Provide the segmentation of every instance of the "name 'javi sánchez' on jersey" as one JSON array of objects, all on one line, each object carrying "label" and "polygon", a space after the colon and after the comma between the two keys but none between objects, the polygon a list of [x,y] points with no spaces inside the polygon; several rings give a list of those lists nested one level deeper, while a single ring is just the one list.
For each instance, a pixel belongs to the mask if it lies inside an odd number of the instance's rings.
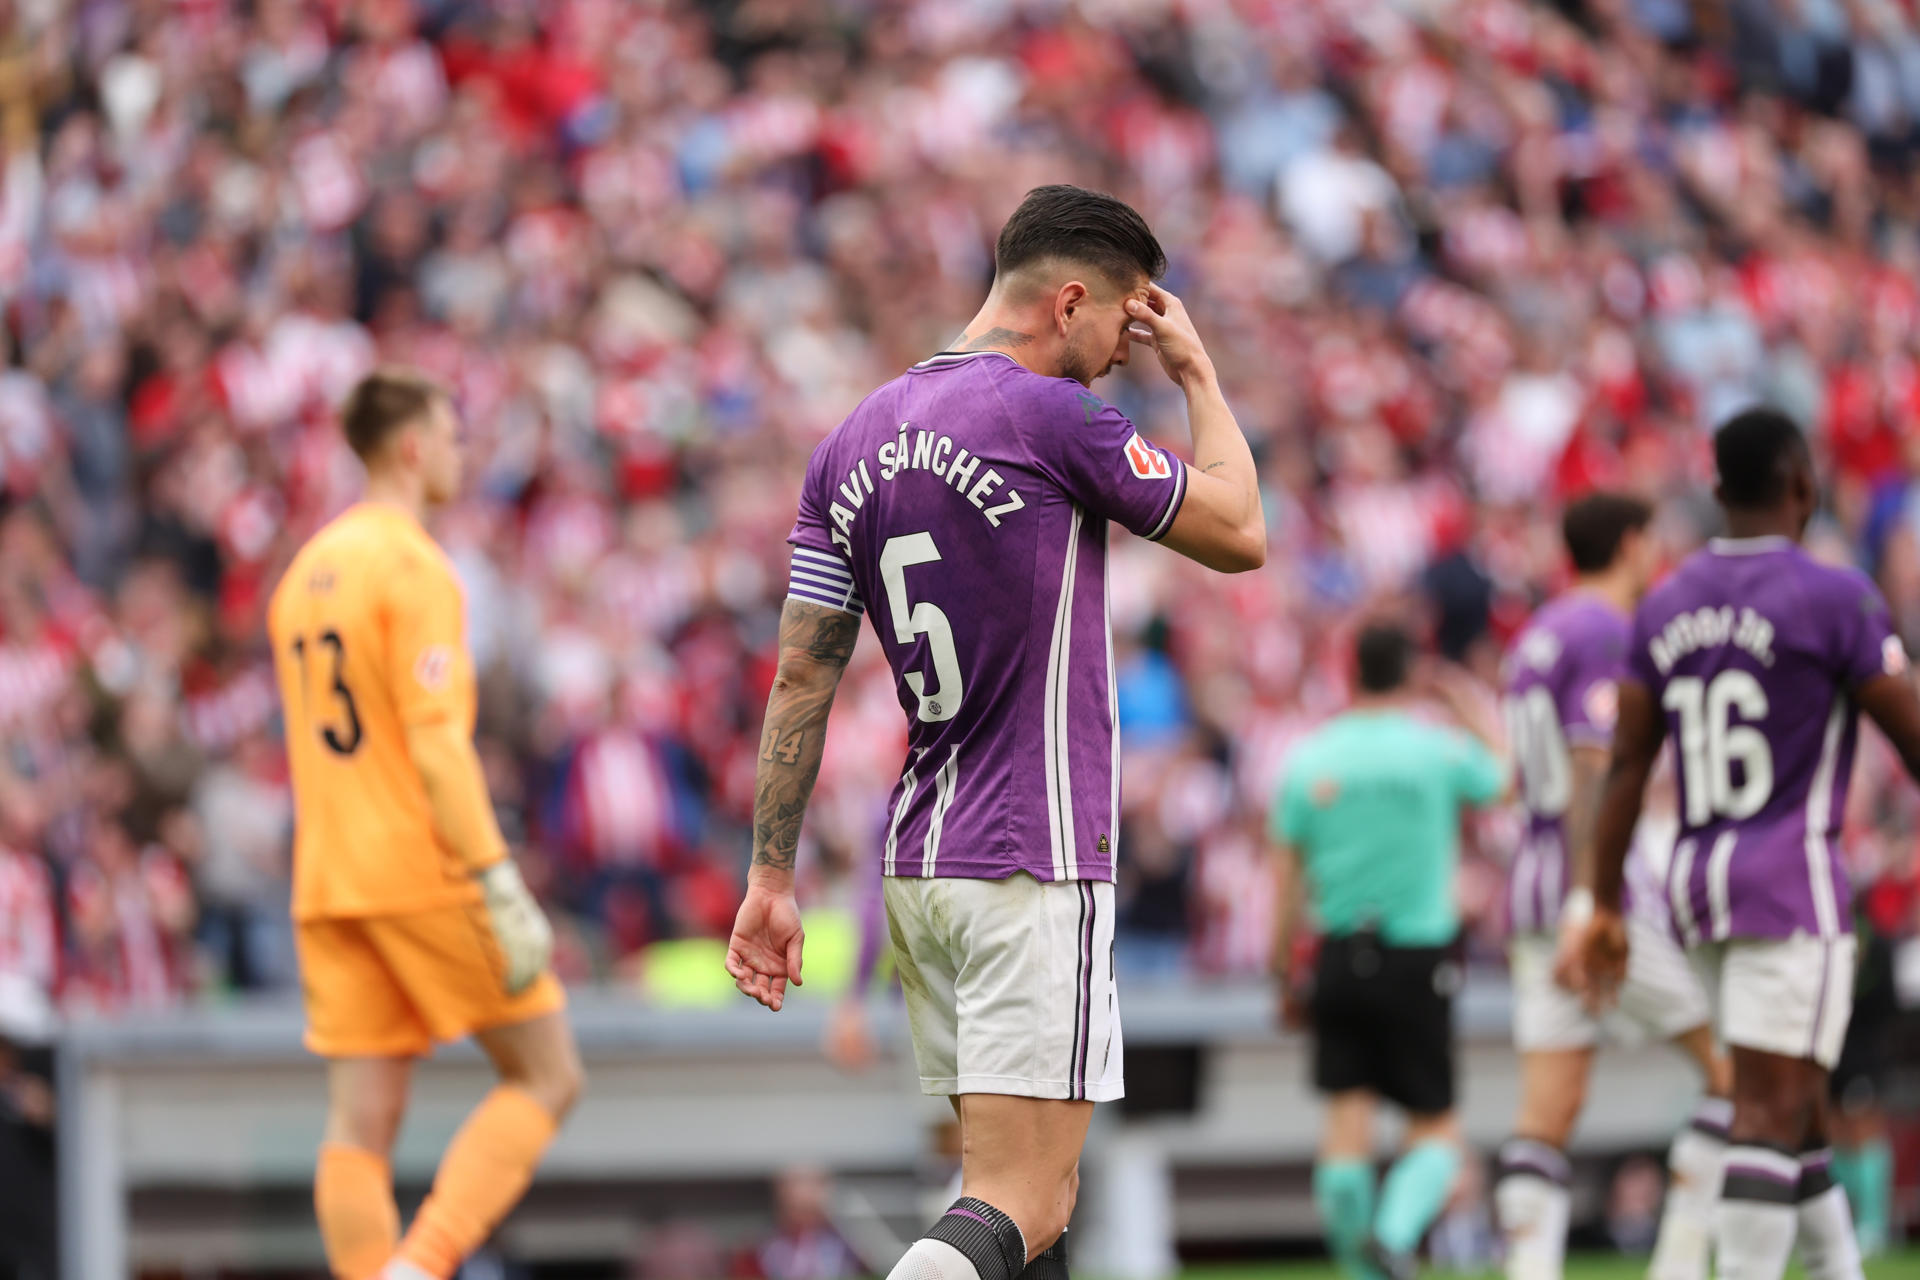
[{"label": "name 'javi s\u00e1nchez' on jersey", "polygon": [[[889,483],[908,470],[930,471],[967,499],[993,528],[999,528],[1004,517],[1027,506],[1019,492],[1009,487],[998,470],[953,441],[950,436],[923,429],[913,430],[910,423],[902,422],[896,440],[882,443],[876,450],[880,480]],[[837,487],[838,498],[830,503],[828,514],[834,525],[831,540],[850,556],[852,547],[847,533],[866,497],[876,489],[867,459],[862,458]],[[991,507],[986,504],[996,498],[1003,499]]]}]

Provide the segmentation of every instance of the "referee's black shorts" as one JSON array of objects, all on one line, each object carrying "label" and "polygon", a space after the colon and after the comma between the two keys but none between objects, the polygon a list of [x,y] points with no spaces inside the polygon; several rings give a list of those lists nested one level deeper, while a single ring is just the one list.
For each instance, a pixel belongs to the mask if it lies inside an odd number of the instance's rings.
[{"label": "referee's black shorts", "polygon": [[1895,1027],[1901,1015],[1897,994],[1893,943],[1863,920],[1858,929],[1859,946],[1853,1007],[1840,1057],[1829,1077],[1829,1099],[1843,1110],[1855,1110],[1878,1103],[1893,1061]]},{"label": "referee's black shorts", "polygon": [[1314,1038],[1313,1083],[1325,1095],[1365,1088],[1417,1115],[1434,1115],[1451,1110],[1455,1100],[1455,1048],[1452,1008],[1462,975],[1455,947],[1399,947],[1383,945],[1375,935],[1366,933],[1325,938],[1320,948],[1310,1009]]}]

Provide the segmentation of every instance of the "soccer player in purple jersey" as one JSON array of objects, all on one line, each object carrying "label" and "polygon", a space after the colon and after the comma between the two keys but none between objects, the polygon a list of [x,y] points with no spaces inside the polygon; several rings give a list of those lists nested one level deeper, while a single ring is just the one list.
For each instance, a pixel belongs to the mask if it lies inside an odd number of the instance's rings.
[{"label": "soccer player in purple jersey", "polygon": [[[891,1273],[917,1280],[1064,1280],[1064,1232],[1075,1201],[1078,1159],[1094,1102],[1121,1097],[1121,1047],[1112,953],[1120,778],[1106,581],[1109,529],[1114,523],[1221,571],[1253,570],[1265,562],[1265,527],[1253,461],[1184,306],[1154,283],[1165,257],[1143,218],[1119,200],[1077,187],[1034,189],[999,234],[992,291],[961,340],[872,393],[814,452],[803,485],[756,792],[753,860],[726,961],[740,989],[776,1011],[801,975],[801,925],[793,894],[793,865],[803,815],[819,764],[827,713],[868,602],[910,729],[884,843],[885,900],[923,1091],[953,1097],[963,1130],[963,1195]],[[1196,462],[1189,468],[1087,389],[1137,344],[1149,346],[1186,399]]]},{"label": "soccer player in purple jersey", "polygon": [[1861,710],[1880,726],[1913,776],[1920,778],[1920,700],[1884,601],[1864,574],[1815,562],[1798,543],[1818,501],[1807,443],[1790,419],[1768,408],[1734,416],[1715,436],[1718,490],[1729,536],[1710,543],[1649,594],[1636,612],[1611,759],[1595,832],[1595,908],[1581,950],[1585,978],[1600,992],[1617,987],[1625,971],[1630,940],[1620,911],[1626,858],[1649,773],[1665,736],[1676,739],[1681,828],[1665,883],[1676,930],[1705,972],[1734,1068],[1734,1111],[1714,1235],[1721,1280],[1780,1280],[1797,1239],[1809,1280],[1857,1280],[1862,1270],[1844,1194],[1832,1181],[1823,1098],[1850,1016],[1855,955],[1847,879],[1836,849]]},{"label": "soccer player in purple jersey", "polygon": [[[1595,492],[1567,506],[1562,534],[1577,577],[1571,589],[1535,614],[1505,657],[1504,706],[1528,824],[1510,876],[1511,964],[1515,998],[1514,1039],[1522,1059],[1521,1095],[1513,1138],[1501,1149],[1495,1203],[1507,1244],[1507,1280],[1560,1280],[1571,1206],[1565,1148],[1581,1112],[1602,1026],[1598,1012],[1567,984],[1593,897],[1593,817],[1603,784],[1621,674],[1625,669],[1634,609],[1651,584],[1657,560],[1648,504],[1627,495]],[[1708,1094],[1669,1149],[1671,1185],[1649,1271],[1650,1280],[1703,1280],[1729,1107],[1729,1064],[1715,1047],[1707,993],[1671,934],[1667,910],[1644,857],[1631,861],[1631,963],[1619,995],[1621,1011],[1648,1034],[1675,1044],[1700,1066]]]}]

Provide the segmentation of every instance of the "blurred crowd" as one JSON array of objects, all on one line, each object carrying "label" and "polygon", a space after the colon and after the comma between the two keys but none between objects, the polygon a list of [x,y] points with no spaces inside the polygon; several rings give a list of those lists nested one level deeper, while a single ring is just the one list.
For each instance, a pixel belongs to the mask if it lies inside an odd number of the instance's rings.
[{"label": "blurred crowd", "polygon": [[[1390,607],[1419,617],[1435,649],[1491,678],[1502,643],[1565,575],[1555,517],[1568,494],[1616,484],[1660,499],[1659,531],[1677,557],[1711,529],[1707,432],[1718,416],[1758,399],[1790,408],[1816,440],[1832,497],[1818,541],[1878,574],[1912,643],[1920,627],[1920,16],[1911,0],[0,0],[0,1002],[117,1009],[289,983],[287,788],[261,607],[291,550],[354,497],[359,476],[329,413],[377,359],[422,365],[456,392],[473,459],[471,492],[435,529],[464,575],[482,684],[481,749],[508,830],[559,924],[565,977],[628,979],[653,943],[724,936],[745,864],[751,783],[795,499],[808,451],[867,390],[953,339],[984,293],[997,226],[1030,186],[1064,179],[1116,192],[1156,227],[1266,477],[1273,555],[1263,573],[1221,580],[1141,542],[1117,539],[1112,573],[1126,757],[1122,963],[1138,972],[1255,973],[1268,961],[1262,818],[1292,742],[1345,700],[1348,639],[1363,612]],[[802,856],[803,893],[818,903],[862,897],[904,739],[894,687],[869,636],[844,684]],[[1912,881],[1916,796],[1869,750],[1853,816],[1861,876]],[[1185,442],[1181,399],[1147,361],[1096,387],[1163,441]],[[1509,823],[1478,829],[1461,892],[1489,955]]]}]

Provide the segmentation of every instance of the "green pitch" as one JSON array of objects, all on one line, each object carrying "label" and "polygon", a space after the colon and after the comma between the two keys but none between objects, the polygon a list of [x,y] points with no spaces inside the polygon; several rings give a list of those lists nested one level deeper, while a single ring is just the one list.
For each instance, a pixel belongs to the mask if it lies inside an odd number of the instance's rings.
[{"label": "green pitch", "polygon": [[[1182,1273],[1181,1280],[1344,1280],[1337,1268],[1326,1262],[1193,1266]],[[1600,1255],[1569,1255],[1565,1269],[1565,1280],[1645,1280],[1645,1259]],[[1869,1261],[1864,1268],[1868,1280],[1913,1280],[1920,1275],[1920,1250],[1911,1250]],[[1430,1271],[1422,1273],[1422,1280],[1495,1280],[1498,1273],[1455,1273]],[[1801,1280],[1802,1274],[1797,1264],[1788,1269],[1787,1280]]]}]

